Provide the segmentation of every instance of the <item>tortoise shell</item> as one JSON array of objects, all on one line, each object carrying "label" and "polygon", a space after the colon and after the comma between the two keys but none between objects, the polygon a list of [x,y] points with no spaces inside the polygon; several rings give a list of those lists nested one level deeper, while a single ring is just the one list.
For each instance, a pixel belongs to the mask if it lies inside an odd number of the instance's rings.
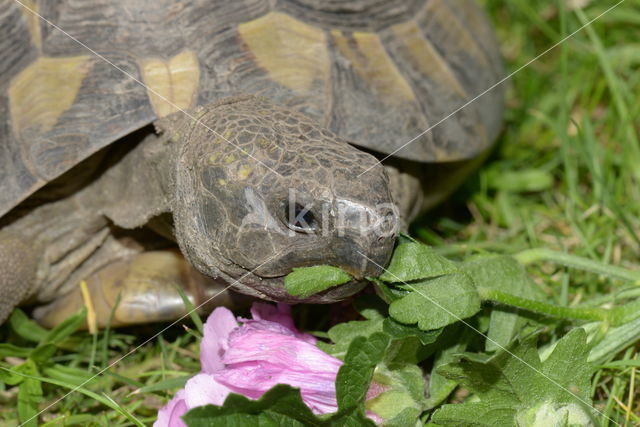
[{"label": "tortoise shell", "polygon": [[304,113],[358,146],[416,161],[435,162],[470,159],[488,148],[500,130],[504,94],[499,86],[449,117],[452,113],[500,80],[503,70],[497,45],[487,20],[473,0],[183,0],[157,0],[152,3],[140,0],[110,0],[49,2],[0,0],[0,139],[0,217],[33,192],[105,146],[163,116],[236,94],[255,94]]}]

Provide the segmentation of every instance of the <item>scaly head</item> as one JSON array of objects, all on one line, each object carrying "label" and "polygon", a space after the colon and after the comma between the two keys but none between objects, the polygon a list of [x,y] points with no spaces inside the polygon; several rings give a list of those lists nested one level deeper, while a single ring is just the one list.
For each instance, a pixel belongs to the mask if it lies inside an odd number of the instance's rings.
[{"label": "scaly head", "polygon": [[[355,148],[303,115],[254,97],[240,97],[202,107],[194,112],[197,122],[186,116],[176,121],[168,133],[175,142],[180,144],[175,182],[176,194],[173,206],[176,236],[184,254],[203,274],[238,282],[235,286],[239,291],[281,301],[294,302],[299,300],[287,294],[283,286],[283,279],[293,268],[323,264],[340,267],[358,279],[379,274],[391,255],[399,222],[398,212],[391,198],[386,174],[374,157]],[[346,297],[359,289],[361,284],[353,282],[307,299],[316,302],[330,302]],[[361,179],[357,176],[371,168]]]}]

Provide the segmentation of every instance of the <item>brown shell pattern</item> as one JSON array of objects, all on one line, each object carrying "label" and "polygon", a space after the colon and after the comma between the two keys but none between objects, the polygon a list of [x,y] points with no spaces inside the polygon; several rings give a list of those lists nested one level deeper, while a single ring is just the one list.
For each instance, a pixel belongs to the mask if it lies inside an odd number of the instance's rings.
[{"label": "brown shell pattern", "polygon": [[405,147],[399,148],[499,81],[503,72],[498,48],[486,17],[473,0],[180,0],[105,0],[23,1],[28,10],[12,0],[0,0],[0,217],[45,184],[111,142],[165,115],[238,94],[255,94],[307,114],[342,137],[368,149],[418,161],[435,162],[472,158],[489,147],[499,131],[503,106],[503,90],[499,86]]}]

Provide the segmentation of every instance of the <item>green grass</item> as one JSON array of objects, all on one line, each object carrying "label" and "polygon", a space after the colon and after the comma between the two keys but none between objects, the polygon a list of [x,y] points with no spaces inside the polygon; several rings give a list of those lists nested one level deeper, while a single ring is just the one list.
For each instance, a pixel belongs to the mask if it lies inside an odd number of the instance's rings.
[{"label": "green grass", "polygon": [[[415,234],[448,254],[468,254],[487,250],[513,254],[529,248],[548,248],[639,271],[640,244],[640,147],[638,143],[640,79],[640,22],[640,3],[628,0],[595,23],[514,76],[510,82],[505,130],[494,155],[454,198],[424,219],[414,229]],[[583,10],[562,12],[557,2],[520,0],[510,2],[486,0],[485,4],[497,25],[498,34],[509,69],[514,70],[616,2],[592,2]],[[620,369],[602,368],[593,383],[595,407],[624,426],[640,423],[640,388],[631,362],[637,358],[638,348],[635,344],[619,354]],[[534,262],[529,269],[549,297],[559,305],[572,305],[618,291],[624,282],[607,280],[599,276],[561,267],[551,262]],[[632,413],[623,407],[634,401]]]},{"label": "green grass", "polygon": [[[496,151],[483,167],[446,203],[420,220],[413,228],[413,234],[442,253],[454,257],[490,251],[514,255],[535,247],[555,250],[640,272],[640,149],[638,131],[640,124],[640,2],[627,0],[622,5],[513,77],[509,82],[506,123]],[[198,370],[197,327],[175,326],[83,387],[47,410],[40,419],[47,425],[119,425],[152,424],[157,410],[185,378]],[[564,12],[556,6],[570,1],[488,0],[483,1],[495,24],[509,70],[518,68],[612,5],[615,1],[592,1],[582,10]],[[92,374],[104,368],[157,331],[157,324],[145,327],[101,332],[95,337],[78,333],[62,341],[59,348],[48,360],[54,364],[42,372],[28,375],[43,388],[38,407],[42,410]],[[630,426],[640,424],[639,345],[629,341],[622,349],[616,346],[593,380],[593,397],[597,410],[618,423]],[[552,303],[569,307],[587,301],[606,301],[627,282],[558,265],[553,259],[538,257],[528,262],[528,270]],[[16,387],[0,386],[0,425],[18,425],[15,407],[19,400]],[[0,341],[27,347],[37,347],[40,338],[20,336],[4,325],[0,329]],[[544,333],[550,341],[564,334],[567,322],[550,322]],[[18,354],[2,359],[3,366],[16,366],[25,356]],[[614,425],[603,417],[602,425]],[[48,378],[49,383],[32,378]]]}]

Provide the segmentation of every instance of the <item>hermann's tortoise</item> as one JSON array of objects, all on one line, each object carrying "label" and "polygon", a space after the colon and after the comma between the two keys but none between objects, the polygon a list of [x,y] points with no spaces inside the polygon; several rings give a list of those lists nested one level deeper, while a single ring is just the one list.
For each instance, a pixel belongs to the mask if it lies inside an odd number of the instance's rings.
[{"label": "hermann's tortoise", "polygon": [[[312,302],[331,302],[360,290],[361,278],[378,274],[391,255],[397,229],[450,192],[491,146],[501,126],[504,93],[499,86],[449,117],[454,111],[499,81],[503,71],[498,48],[487,19],[473,0],[165,0],[26,1],[0,0],[0,277],[0,323],[18,304],[36,304],[35,318],[52,325],[82,304],[79,283],[86,280],[100,321],[104,323],[118,294],[121,299],[113,321],[118,324],[172,318],[183,309],[176,283],[198,302],[230,283],[242,293],[285,302],[300,301],[286,293],[282,280],[294,267],[327,264],[345,268],[356,280],[306,299]],[[236,298],[225,292],[221,302]]]}]

